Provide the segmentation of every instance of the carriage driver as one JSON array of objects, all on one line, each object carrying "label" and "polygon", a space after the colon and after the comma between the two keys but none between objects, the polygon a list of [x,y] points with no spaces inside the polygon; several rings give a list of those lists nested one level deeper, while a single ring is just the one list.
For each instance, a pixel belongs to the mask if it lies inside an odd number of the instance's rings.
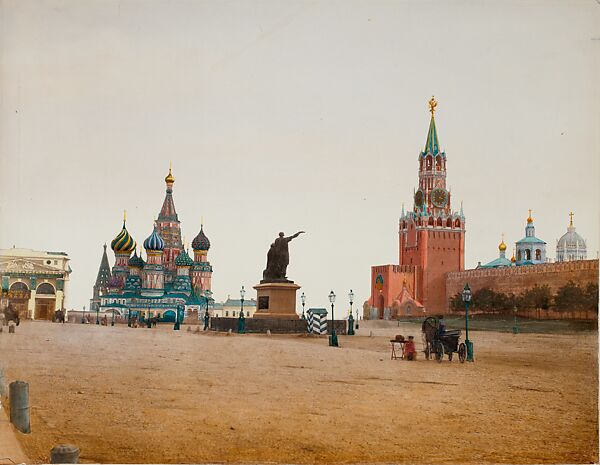
[{"label": "carriage driver", "polygon": [[445,334],[446,330],[446,326],[443,315],[439,315],[438,318],[439,322],[438,327],[438,336],[442,336]]}]

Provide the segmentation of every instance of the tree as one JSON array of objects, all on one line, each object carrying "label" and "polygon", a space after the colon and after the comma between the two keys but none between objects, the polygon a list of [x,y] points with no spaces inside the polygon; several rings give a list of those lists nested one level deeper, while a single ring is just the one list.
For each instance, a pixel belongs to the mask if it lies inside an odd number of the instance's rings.
[{"label": "tree", "polygon": [[572,281],[570,281],[560,288],[554,298],[554,305],[557,309],[562,311],[575,310],[583,308],[589,303],[586,300],[586,293],[577,285]]}]

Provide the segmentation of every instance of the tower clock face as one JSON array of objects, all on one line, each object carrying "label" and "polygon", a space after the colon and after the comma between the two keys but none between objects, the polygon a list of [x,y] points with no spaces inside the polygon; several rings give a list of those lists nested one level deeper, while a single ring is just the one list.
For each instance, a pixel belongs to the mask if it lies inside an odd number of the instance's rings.
[{"label": "tower clock face", "polygon": [[448,194],[446,190],[442,188],[437,188],[432,191],[432,195],[431,197],[432,201],[435,206],[440,208],[445,207],[448,201]]},{"label": "tower clock face", "polygon": [[419,189],[416,193],[414,198],[415,204],[418,207],[422,206],[424,202],[424,195],[422,191],[420,190]]}]

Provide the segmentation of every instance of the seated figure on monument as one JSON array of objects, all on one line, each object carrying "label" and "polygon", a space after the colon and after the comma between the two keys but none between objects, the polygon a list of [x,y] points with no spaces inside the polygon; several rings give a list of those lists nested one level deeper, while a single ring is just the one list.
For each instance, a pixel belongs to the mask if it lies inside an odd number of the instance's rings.
[{"label": "seated figure on monument", "polygon": [[289,262],[289,254],[288,243],[293,239],[305,232],[301,231],[289,237],[284,237],[284,233],[280,231],[279,236],[271,245],[267,255],[267,264],[266,268],[263,272],[263,279],[260,283],[271,282],[294,282],[287,280],[286,274],[287,268]]}]

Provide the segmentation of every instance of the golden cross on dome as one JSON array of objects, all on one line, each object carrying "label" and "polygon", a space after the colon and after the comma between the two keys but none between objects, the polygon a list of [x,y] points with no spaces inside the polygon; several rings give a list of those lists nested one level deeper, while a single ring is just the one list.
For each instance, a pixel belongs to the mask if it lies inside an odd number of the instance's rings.
[{"label": "golden cross on dome", "polygon": [[572,211],[571,211],[569,215],[570,217],[570,226],[573,226],[573,217],[574,215]]},{"label": "golden cross on dome", "polygon": [[126,220],[126,210],[124,210],[124,212],[123,219],[125,223]]},{"label": "golden cross on dome", "polygon": [[430,113],[431,111],[433,117],[435,110],[435,109],[437,105],[437,101],[435,99],[433,95],[431,99],[428,103],[430,108]]}]

